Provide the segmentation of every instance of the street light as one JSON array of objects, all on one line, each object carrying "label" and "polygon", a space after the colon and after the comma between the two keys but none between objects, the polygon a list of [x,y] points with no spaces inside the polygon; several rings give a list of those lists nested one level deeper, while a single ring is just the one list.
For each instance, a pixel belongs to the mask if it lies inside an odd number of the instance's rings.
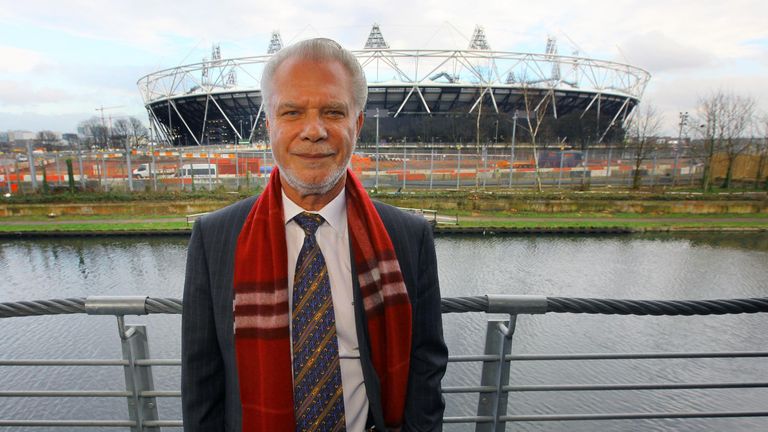
[{"label": "street light", "polygon": [[378,190],[379,184],[379,140],[380,142],[379,133],[379,119],[382,117],[387,117],[389,114],[389,112],[385,110],[381,110],[378,108],[373,109],[366,110],[366,115],[375,117],[376,121],[376,133],[375,140],[376,162],[375,185],[376,190]]},{"label": "street light", "polygon": [[683,129],[687,124],[689,116],[689,112],[680,112],[679,115],[680,119],[679,126],[679,132],[678,139],[677,143],[674,148],[674,156],[673,177],[673,186],[677,186],[678,168],[679,151],[682,143],[682,135]]}]

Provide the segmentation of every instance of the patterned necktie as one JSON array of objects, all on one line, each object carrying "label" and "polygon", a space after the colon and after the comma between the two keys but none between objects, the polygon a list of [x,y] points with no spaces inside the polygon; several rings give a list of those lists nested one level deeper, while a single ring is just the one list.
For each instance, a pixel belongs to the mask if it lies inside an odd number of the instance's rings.
[{"label": "patterned necktie", "polygon": [[294,281],[292,299],[292,333],[294,388],[294,406],[297,431],[337,431],[346,430],[337,337],[329,277],[325,261],[317,242],[315,232],[324,221],[321,215],[303,212],[293,218],[305,233],[304,242],[297,260]]}]

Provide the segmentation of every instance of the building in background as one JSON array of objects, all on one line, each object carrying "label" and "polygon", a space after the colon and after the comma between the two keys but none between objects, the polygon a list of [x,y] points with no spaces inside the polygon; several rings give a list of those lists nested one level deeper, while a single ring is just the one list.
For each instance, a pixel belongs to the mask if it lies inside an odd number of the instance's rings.
[{"label": "building in background", "polygon": [[[368,118],[361,135],[360,146],[375,142],[375,129],[378,122],[380,143],[414,143],[418,146],[439,145],[452,148],[471,141],[502,145],[510,140],[514,130],[536,114],[541,125],[541,140],[581,148],[608,140],[619,141],[623,138],[623,126],[641,99],[650,77],[649,73],[635,66],[579,56],[578,52],[560,56],[555,38],[548,38],[544,53],[525,53],[493,51],[482,27],[476,27],[467,49],[427,50],[390,48],[378,25],[374,24],[362,48],[352,51],[364,67],[370,93],[365,111]],[[150,125],[159,140],[177,146],[244,143],[265,140],[264,117],[259,80],[265,62],[283,46],[279,32],[273,32],[266,55],[228,59],[222,57],[220,47],[214,45],[210,59],[152,73],[140,79],[138,84],[148,115]],[[525,140],[525,126],[514,132]]]}]

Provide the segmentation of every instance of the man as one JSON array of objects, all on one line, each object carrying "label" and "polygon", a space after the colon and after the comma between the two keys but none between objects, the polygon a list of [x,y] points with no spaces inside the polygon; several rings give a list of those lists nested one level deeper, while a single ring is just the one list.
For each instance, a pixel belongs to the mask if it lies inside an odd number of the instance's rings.
[{"label": "man", "polygon": [[185,431],[399,430],[410,431],[440,431],[444,404],[439,387],[447,362],[447,350],[443,341],[435,251],[430,226],[422,219],[370,200],[347,166],[362,126],[367,87],[361,67],[353,55],[329,39],[312,39],[281,50],[270,59],[262,75],[262,93],[273,156],[278,166],[263,193],[201,218],[194,226],[188,252],[182,325],[182,396]]}]

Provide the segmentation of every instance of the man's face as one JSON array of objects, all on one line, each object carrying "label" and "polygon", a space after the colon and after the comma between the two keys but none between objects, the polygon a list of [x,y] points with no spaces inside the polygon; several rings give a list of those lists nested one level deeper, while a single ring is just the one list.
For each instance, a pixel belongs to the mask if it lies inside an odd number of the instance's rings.
[{"label": "man's face", "polygon": [[350,73],[338,62],[321,62],[292,58],[284,61],[274,73],[271,111],[266,121],[274,158],[280,170],[283,187],[296,192],[301,196],[335,194],[340,188],[363,121],[362,113],[357,113],[354,106]]}]

